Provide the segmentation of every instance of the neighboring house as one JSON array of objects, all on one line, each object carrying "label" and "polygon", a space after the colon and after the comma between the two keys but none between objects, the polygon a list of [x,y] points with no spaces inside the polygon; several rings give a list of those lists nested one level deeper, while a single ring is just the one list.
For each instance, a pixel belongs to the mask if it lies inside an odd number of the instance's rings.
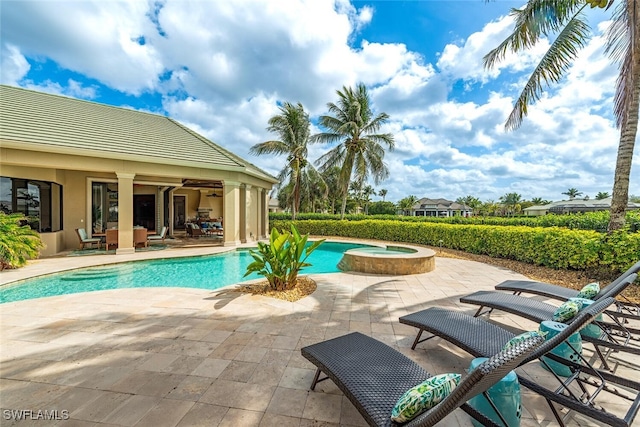
[{"label": "neighboring house", "polygon": [[268,207],[269,211],[269,212],[278,213],[284,212],[284,209],[280,208],[279,201],[277,197],[273,197],[269,199]]},{"label": "neighboring house", "polygon": [[266,236],[268,232],[268,213],[269,193],[277,180],[272,176],[179,123],[168,117],[7,86],[0,85],[0,208],[5,212],[22,212],[30,218],[32,227],[40,232],[46,247],[41,254],[50,255],[78,246],[75,228],[84,228],[89,235],[103,234],[106,229],[117,228],[119,237],[118,253],[133,253],[133,226],[141,226],[158,231],[167,224],[170,234],[184,230],[186,222],[202,218],[223,218],[224,245],[234,245]]},{"label": "neighboring house", "polygon": [[[612,198],[608,198],[599,200],[593,199],[577,199],[575,198],[571,200],[554,202],[547,205],[527,207],[523,211],[526,216],[536,216],[545,215],[549,213],[560,214],[581,213],[599,211],[605,211],[610,209]],[[631,202],[629,202],[626,209],[640,209],[640,204]]]},{"label": "neighboring house", "polygon": [[411,216],[430,216],[441,217],[464,216],[471,216],[473,212],[471,208],[466,205],[440,198],[436,199],[422,198],[411,208]]}]

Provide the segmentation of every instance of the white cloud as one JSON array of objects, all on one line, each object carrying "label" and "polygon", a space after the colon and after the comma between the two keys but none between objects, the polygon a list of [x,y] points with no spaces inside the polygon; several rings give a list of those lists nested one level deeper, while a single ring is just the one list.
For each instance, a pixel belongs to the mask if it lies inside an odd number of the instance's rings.
[{"label": "white cloud", "polygon": [[[616,71],[603,54],[601,35],[592,39],[562,81],[548,90],[534,106],[518,131],[505,133],[503,125],[527,76],[549,44],[544,40],[536,49],[517,55],[509,54],[492,70],[483,69],[482,57],[505,38],[513,28],[511,17],[500,17],[467,37],[436,48],[440,53],[435,64],[426,60],[424,53],[411,50],[403,42],[385,43],[365,39],[355,44],[356,36],[375,22],[376,7],[366,6],[357,9],[348,0],[232,1],[167,0],[161,3],[133,2],[6,2],[2,12],[2,82],[91,99],[100,91],[100,86],[75,79],[28,81],[30,65],[48,61],[127,94],[160,93],[166,113],[219,144],[276,175],[282,162],[247,154],[251,146],[273,137],[266,130],[268,118],[278,113],[278,101],[301,102],[314,118],[326,112],[326,102],[336,102],[335,90],[361,81],[368,85],[376,112],[386,111],[392,118],[382,131],[395,134],[396,150],[385,157],[392,177],[378,187],[390,190],[386,200],[395,201],[407,195],[454,198],[469,194],[494,201],[509,191],[521,192],[524,198],[541,197],[555,200],[571,185],[588,194],[611,190],[618,138],[611,112]],[[328,147],[314,144],[308,148],[313,161]],[[640,194],[637,181],[633,172],[631,193]]]},{"label": "white cloud", "polygon": [[2,84],[17,85],[29,71],[31,67],[25,57],[21,54],[19,49],[17,46],[10,44],[3,44],[1,52],[1,62],[0,66],[2,70],[0,74],[0,81]]}]

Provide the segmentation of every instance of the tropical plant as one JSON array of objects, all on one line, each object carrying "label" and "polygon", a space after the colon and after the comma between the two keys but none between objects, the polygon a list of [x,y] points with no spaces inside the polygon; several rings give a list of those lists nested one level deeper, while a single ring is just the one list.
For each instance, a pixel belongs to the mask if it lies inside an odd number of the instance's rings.
[{"label": "tropical plant", "polygon": [[340,173],[340,167],[336,166],[320,172],[322,177],[327,186],[327,197],[329,206],[328,207],[330,213],[336,213],[336,204],[341,202],[342,199],[341,192],[339,185]]},{"label": "tropical plant", "polygon": [[569,196],[569,199],[572,200],[577,197],[578,197],[583,194],[583,193],[579,191],[575,188],[569,188],[566,192],[560,193]]},{"label": "tropical plant", "polygon": [[521,195],[517,193],[513,192],[512,193],[508,193],[499,198],[500,200],[505,207],[507,215],[512,215],[519,210],[519,204],[521,203],[522,199]]},{"label": "tropical plant", "polygon": [[371,215],[396,215],[397,210],[395,204],[391,202],[385,201],[379,201],[371,203],[367,212]]},{"label": "tropical plant", "polygon": [[402,211],[403,215],[409,215],[411,214],[411,210],[418,200],[418,199],[415,195],[411,195],[402,199],[397,203],[398,209]]},{"label": "tropical plant", "polygon": [[382,197],[383,200],[382,200],[384,203],[387,193],[388,195],[388,190],[386,189],[381,189],[378,193],[379,196]]},{"label": "tropical plant", "polygon": [[388,169],[384,162],[385,146],[392,151],[394,147],[394,139],[392,134],[386,133],[377,133],[389,117],[386,113],[381,113],[374,117],[371,108],[369,96],[365,85],[359,82],[354,89],[345,87],[337,91],[338,99],[337,104],[331,102],[327,104],[329,114],[320,116],[318,124],[327,131],[312,136],[312,141],[320,143],[339,144],[318,159],[316,163],[321,165],[320,170],[325,171],[336,166],[340,166],[339,186],[342,198],[342,205],[341,214],[344,218],[348,194],[348,188],[353,174],[355,182],[364,183],[370,175],[376,185],[388,176]]},{"label": "tropical plant", "polygon": [[[531,48],[544,36],[556,35],[548,50],[534,70],[518,99],[506,123],[507,130],[517,129],[527,114],[527,106],[540,98],[544,84],[556,83],[561,79],[577,56],[578,50],[586,44],[590,30],[581,12],[587,5],[609,9],[617,0],[529,0],[523,9],[512,9],[511,13],[515,18],[515,30],[497,47],[484,57],[485,67],[490,68],[503,59],[507,51],[517,52]],[[608,227],[609,232],[624,227],[628,198],[629,180],[638,125],[640,94],[640,9],[636,0],[620,0],[612,14],[612,19],[606,35],[606,51],[613,62],[620,64],[614,100],[614,113],[620,134],[613,187],[610,221]]]},{"label": "tropical plant", "polygon": [[281,140],[271,140],[254,145],[250,149],[250,153],[257,155],[275,154],[288,156],[286,162],[278,177],[282,184],[288,178],[288,182],[292,185],[292,196],[290,204],[293,218],[295,218],[299,209],[304,175],[310,173],[309,170],[314,168],[307,160],[310,131],[310,122],[308,114],[304,111],[304,107],[299,103],[295,105],[285,102],[280,108],[280,114],[274,116],[269,119],[267,130],[278,135]]},{"label": "tropical plant", "polygon": [[607,198],[610,197],[609,193],[607,192],[598,192],[595,197],[596,200],[602,200]]},{"label": "tropical plant", "polygon": [[471,208],[474,212],[479,209],[482,205],[482,202],[476,197],[474,197],[470,195],[463,197],[456,198],[456,202],[460,204],[463,204]]},{"label": "tropical plant", "polygon": [[368,215],[369,204],[370,206],[371,200],[371,196],[375,195],[377,193],[371,185],[367,185],[363,187],[361,194],[361,198],[364,205],[364,213]]},{"label": "tropical plant", "polygon": [[315,212],[319,209],[324,211],[326,208],[326,200],[329,190],[327,185],[320,173],[314,168],[306,168],[307,173],[303,174],[302,187],[302,196],[301,207],[302,211],[311,212]]},{"label": "tropical plant", "polygon": [[271,289],[279,291],[288,290],[295,287],[300,270],[311,265],[305,261],[314,250],[323,243],[324,239],[312,242],[307,247],[308,234],[300,235],[295,225],[291,224],[291,233],[285,230],[281,233],[274,227],[271,231],[269,243],[258,242],[258,250],[249,250],[254,261],[246,267],[245,277],[254,272],[265,277]]},{"label": "tropical plant", "polygon": [[536,197],[531,199],[531,203],[534,205],[538,205],[538,206],[550,204],[551,202],[542,198],[538,197]]},{"label": "tropical plant", "polygon": [[40,238],[39,234],[26,225],[27,219],[24,215],[20,213],[6,214],[0,211],[0,270],[7,268],[16,268],[24,266],[27,260],[38,256],[40,248],[45,247]]}]

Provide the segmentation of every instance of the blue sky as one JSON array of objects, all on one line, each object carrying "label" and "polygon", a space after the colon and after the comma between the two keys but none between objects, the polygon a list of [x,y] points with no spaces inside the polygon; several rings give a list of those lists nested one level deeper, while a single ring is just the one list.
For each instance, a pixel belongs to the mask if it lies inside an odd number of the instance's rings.
[{"label": "blue sky", "polygon": [[[547,91],[518,131],[506,133],[502,127],[520,90],[549,43],[545,39],[533,50],[508,57],[497,67],[489,71],[482,68],[482,57],[506,37],[513,26],[508,10],[525,2],[472,0],[454,1],[238,0],[105,1],[5,0],[1,12],[2,83],[170,116],[276,176],[283,161],[249,155],[250,146],[272,138],[265,128],[282,101],[301,102],[315,120],[336,97],[335,90],[361,82],[368,86],[376,112],[385,111],[392,118],[383,130],[394,133],[397,148],[384,157],[392,176],[374,188],[388,190],[387,200],[396,201],[406,196],[455,199],[467,195],[495,201],[508,192],[517,192],[525,199],[561,200],[565,191],[572,186],[592,198],[599,192],[611,192],[619,134],[612,118],[612,101],[617,70],[603,53],[602,35],[610,12],[587,11],[594,35],[562,82]],[[640,196],[640,173],[636,165],[639,152],[637,145],[629,193]],[[313,160],[328,150],[327,146],[311,145],[309,154]]]}]

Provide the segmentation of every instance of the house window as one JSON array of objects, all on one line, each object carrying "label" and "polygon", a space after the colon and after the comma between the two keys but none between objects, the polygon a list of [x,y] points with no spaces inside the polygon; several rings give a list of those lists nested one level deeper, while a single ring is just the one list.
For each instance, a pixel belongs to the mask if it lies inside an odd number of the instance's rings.
[{"label": "house window", "polygon": [[22,213],[27,219],[27,224],[33,229],[39,232],[49,232],[62,230],[62,187],[58,184],[50,182],[6,177],[0,177],[0,210],[6,213]]},{"label": "house window", "polygon": [[107,229],[112,228],[116,228],[118,224],[118,187],[117,183],[109,183],[93,182],[92,187],[92,229],[93,233],[102,233]]}]

